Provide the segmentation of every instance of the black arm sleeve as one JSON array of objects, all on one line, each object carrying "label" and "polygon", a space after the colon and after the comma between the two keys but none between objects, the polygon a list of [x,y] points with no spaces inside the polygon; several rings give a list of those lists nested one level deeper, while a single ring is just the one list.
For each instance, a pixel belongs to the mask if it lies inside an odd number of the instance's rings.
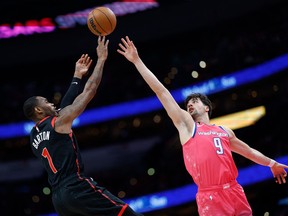
[{"label": "black arm sleeve", "polygon": [[81,87],[80,82],[81,84],[81,79],[74,77],[73,77],[72,81],[67,91],[62,100],[60,105],[60,109],[61,109],[73,103],[74,99],[78,96],[80,87]]}]

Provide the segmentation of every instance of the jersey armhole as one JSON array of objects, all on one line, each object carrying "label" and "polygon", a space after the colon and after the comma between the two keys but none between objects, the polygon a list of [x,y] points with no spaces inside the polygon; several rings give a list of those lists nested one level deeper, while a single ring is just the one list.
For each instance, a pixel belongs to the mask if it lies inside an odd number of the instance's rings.
[{"label": "jersey armhole", "polygon": [[219,126],[219,128],[220,128],[228,134],[229,137],[229,134],[225,129],[223,126]]},{"label": "jersey armhole", "polygon": [[197,124],[198,123],[194,122],[194,125],[192,133],[192,137],[193,139],[196,133],[197,128]]},{"label": "jersey armhole", "polygon": [[52,118],[51,123],[51,124],[54,129],[56,118],[56,116]]}]

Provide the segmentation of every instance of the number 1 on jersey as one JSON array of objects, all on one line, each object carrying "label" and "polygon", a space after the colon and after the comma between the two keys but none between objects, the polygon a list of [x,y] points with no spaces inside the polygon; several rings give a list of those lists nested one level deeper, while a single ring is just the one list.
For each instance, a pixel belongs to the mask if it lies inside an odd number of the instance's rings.
[{"label": "number 1 on jersey", "polygon": [[54,165],[51,157],[49,153],[47,148],[45,148],[47,147],[43,148],[42,152],[42,156],[45,158],[47,158],[49,165],[54,174],[58,173],[57,172],[57,170]]}]

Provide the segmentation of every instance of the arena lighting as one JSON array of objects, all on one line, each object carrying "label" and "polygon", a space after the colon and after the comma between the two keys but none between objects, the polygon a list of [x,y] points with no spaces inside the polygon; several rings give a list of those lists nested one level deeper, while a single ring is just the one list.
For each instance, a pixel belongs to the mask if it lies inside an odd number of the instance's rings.
[{"label": "arena lighting", "polygon": [[[194,183],[179,187],[175,189],[162,191],[162,192],[155,193],[129,199],[124,199],[124,201],[130,205],[136,212],[142,213],[154,211],[190,203],[195,201],[197,191],[197,187]],[[269,167],[262,166],[257,164],[250,166],[245,168],[239,169],[239,175],[237,181],[243,186],[247,186],[271,179],[271,181],[275,181],[274,180]],[[280,163],[287,164],[288,162],[288,156],[284,156],[275,159]],[[39,216],[57,216],[57,213],[50,213],[48,214],[37,215]],[[285,204],[288,200],[282,200]],[[257,173],[257,175],[254,174]]]},{"label": "arena lighting", "polygon": [[[288,68],[288,53],[259,65],[239,71],[222,76],[214,78],[210,80],[195,84],[191,87],[185,87],[177,90],[171,91],[171,93],[177,102],[182,103],[188,94],[195,92],[199,92],[207,94],[207,95],[219,92],[253,82],[283,71],[283,70]],[[163,107],[156,96],[155,97],[151,97],[104,107],[87,110],[80,115],[73,123],[73,127],[78,127],[82,126],[126,117],[158,110],[163,108]],[[27,120],[27,122],[13,123],[0,125],[0,139],[4,139],[24,136],[28,135],[31,129],[35,124]]]},{"label": "arena lighting", "polygon": [[[15,22],[14,24],[0,24],[0,40],[15,37],[22,35],[28,36],[34,34],[40,34],[53,32],[59,29],[61,30],[70,28],[74,28],[78,25],[82,26],[87,24],[87,19],[88,13],[95,7],[71,13],[64,15],[60,15],[54,18],[50,17],[45,17],[39,20],[28,20],[23,23],[19,22]],[[109,4],[102,5],[109,8],[114,12],[116,16],[123,16],[125,15],[143,11],[145,10],[159,7],[159,4],[156,0],[128,1],[123,0],[123,1],[114,2]]]},{"label": "arena lighting", "polygon": [[266,110],[264,106],[259,106],[254,108],[253,108],[242,111],[227,115],[211,119],[211,123],[213,124],[220,125],[228,126],[227,127],[233,130],[245,127],[252,125],[258,120],[266,114]]}]

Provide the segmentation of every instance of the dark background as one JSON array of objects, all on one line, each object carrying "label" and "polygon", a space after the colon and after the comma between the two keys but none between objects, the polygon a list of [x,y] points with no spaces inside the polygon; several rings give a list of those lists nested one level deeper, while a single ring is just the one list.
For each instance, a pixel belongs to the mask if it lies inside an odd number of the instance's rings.
[{"label": "dark background", "polygon": [[[160,1],[159,8],[118,17],[116,30],[109,37],[109,57],[105,65],[103,78],[97,95],[89,105],[88,109],[151,96],[153,93],[139,75],[133,65],[116,52],[120,38],[127,35],[134,41],[143,60],[168,89],[172,90],[262,63],[287,52],[288,3],[284,0],[222,1],[204,0],[206,1],[176,1],[172,2]],[[125,191],[127,198],[139,196],[173,188],[193,182],[185,169],[182,157],[182,151],[177,132],[164,110],[106,122],[75,129],[82,150],[87,157],[86,169],[89,175],[116,195],[121,191]],[[75,63],[82,53],[87,53],[96,59],[97,38],[84,25],[76,28],[45,34],[40,34],[0,40],[1,102],[1,114],[0,123],[4,124],[26,120],[22,112],[22,104],[27,97],[34,95],[42,95],[55,102],[55,95],[65,93],[74,72]],[[210,98],[213,102],[213,117],[219,116],[262,105],[267,108],[267,114],[254,125],[234,131],[236,135],[245,142],[272,158],[286,155],[288,151],[285,133],[287,128],[287,70],[266,79],[234,89],[211,95]],[[35,215],[54,211],[51,202],[51,197],[42,195],[42,188],[48,185],[45,173],[33,178],[17,178],[12,181],[3,179],[18,168],[10,164],[19,161],[24,163],[34,158],[30,150],[28,137],[0,140],[0,164],[9,164],[6,170],[2,168],[1,195],[1,215]],[[0,3],[0,24],[56,16],[98,6],[113,1],[51,1],[7,0]],[[266,211],[273,215],[287,215],[285,205],[279,205],[278,201],[287,197],[287,185],[276,185],[272,178],[262,183],[245,187],[246,193],[255,215],[263,215]],[[196,202],[178,207],[145,214],[150,215],[176,216],[197,215]],[[245,158],[235,155],[236,164],[240,168],[253,164]],[[179,70],[174,79],[169,83],[164,82],[173,66]],[[190,78],[191,70],[197,70],[200,75],[197,80]],[[156,171],[155,176],[148,176],[146,170],[153,166]],[[203,69],[198,66],[199,60],[206,60],[207,68]],[[31,198],[36,194],[40,197],[40,203],[34,203]],[[86,152],[90,152],[95,156],[91,162]],[[138,182],[132,186],[130,182],[133,177]],[[158,117],[162,120],[155,124],[154,117]],[[26,175],[30,175],[28,170],[23,169]]]}]

